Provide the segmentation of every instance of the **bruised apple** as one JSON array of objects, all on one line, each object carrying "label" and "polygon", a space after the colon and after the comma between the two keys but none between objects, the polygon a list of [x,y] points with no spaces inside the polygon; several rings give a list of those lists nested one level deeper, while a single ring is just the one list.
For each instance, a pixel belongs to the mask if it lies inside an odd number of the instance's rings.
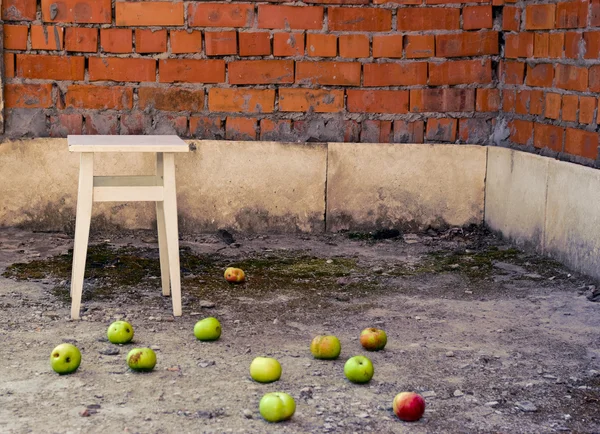
[{"label": "bruised apple", "polygon": [[395,396],[393,403],[393,410],[400,420],[411,422],[419,420],[425,412],[425,401],[421,396],[413,392],[402,392]]},{"label": "bruised apple", "polygon": [[233,283],[241,283],[245,281],[245,274],[243,270],[239,268],[229,267],[225,270],[224,277],[228,282]]},{"label": "bruised apple", "polygon": [[328,360],[336,359],[340,355],[341,349],[341,344],[339,340],[336,336],[319,335],[314,338],[311,343],[310,348],[312,355],[317,359],[330,359]]},{"label": "bruised apple", "polygon": [[366,350],[371,351],[378,351],[383,349],[387,343],[387,336],[384,330],[373,328],[367,328],[362,331],[360,335],[360,343]]}]

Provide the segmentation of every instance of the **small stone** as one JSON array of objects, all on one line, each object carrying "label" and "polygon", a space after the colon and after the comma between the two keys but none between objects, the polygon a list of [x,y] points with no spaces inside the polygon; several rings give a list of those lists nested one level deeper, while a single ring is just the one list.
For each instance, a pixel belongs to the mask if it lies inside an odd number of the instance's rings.
[{"label": "small stone", "polygon": [[119,348],[115,347],[109,347],[99,351],[99,354],[106,355],[118,355],[120,352]]},{"label": "small stone", "polygon": [[464,394],[461,390],[457,389],[453,392],[453,396],[455,397],[459,397],[464,396]]},{"label": "small stone", "polygon": [[456,269],[460,267],[460,265],[458,264],[453,264],[449,265],[449,268],[452,269]]},{"label": "small stone", "polygon": [[155,351],[160,351],[160,347],[156,345],[151,345],[150,348],[151,349]]},{"label": "small stone", "polygon": [[327,264],[332,264],[333,262],[333,260],[329,259],[327,260],[326,261]]},{"label": "small stone", "polygon": [[384,267],[375,267],[370,270],[374,273],[382,273],[384,269],[382,268]]},{"label": "small stone", "polygon": [[489,407],[495,407],[499,405],[499,402],[497,401],[489,401],[484,404],[484,406]]},{"label": "small stone", "polygon": [[473,291],[467,290],[465,290],[464,293],[469,294],[473,294]]},{"label": "small stone", "polygon": [[418,316],[413,317],[416,319],[414,320],[421,320],[421,318],[422,317]]},{"label": "small stone", "polygon": [[198,365],[199,367],[204,368],[215,365],[217,363],[214,361],[201,361],[203,362],[199,362]]},{"label": "small stone", "polygon": [[445,353],[445,356],[448,357],[454,357],[455,355],[453,351],[449,351]]},{"label": "small stone", "polygon": [[524,277],[535,280],[541,279],[544,278],[540,275],[536,273],[526,273],[528,274],[524,274]]},{"label": "small stone", "polygon": [[357,416],[360,418],[368,418],[369,416],[369,414],[365,412],[361,413]]},{"label": "small stone", "polygon": [[426,392],[422,392],[421,395],[424,398],[433,398],[437,396],[436,392],[434,391],[424,391]]},{"label": "small stone", "polygon": [[242,412],[244,417],[248,419],[252,419],[253,418],[253,414],[251,410],[247,409],[243,409],[243,411]]},{"label": "small stone", "polygon": [[277,324],[279,322],[277,318],[276,317],[273,321],[273,324]]},{"label": "small stone", "polygon": [[213,308],[217,305],[213,302],[208,300],[200,300],[199,305],[202,308]]},{"label": "small stone", "polygon": [[524,401],[520,402],[515,402],[515,406],[520,410],[524,412],[535,412],[537,411],[537,407],[532,403],[528,401]]}]

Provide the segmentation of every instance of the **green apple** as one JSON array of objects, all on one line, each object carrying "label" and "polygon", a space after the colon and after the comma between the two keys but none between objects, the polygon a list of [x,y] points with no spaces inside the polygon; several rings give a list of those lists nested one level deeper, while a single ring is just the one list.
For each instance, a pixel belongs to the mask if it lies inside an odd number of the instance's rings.
[{"label": "green apple", "polygon": [[68,374],[77,370],[80,365],[81,359],[81,353],[77,347],[68,343],[64,343],[55,347],[52,352],[50,357],[50,361],[52,369],[59,374]]},{"label": "green apple", "polygon": [[345,364],[344,369],[345,376],[352,382],[355,383],[366,383],[370,381],[373,376],[374,372],[374,368],[371,360],[364,356],[359,356],[350,357]]},{"label": "green apple", "polygon": [[296,407],[293,397],[286,393],[282,392],[272,392],[264,395],[259,404],[260,415],[266,420],[270,422],[278,422],[290,419],[294,414]]},{"label": "green apple", "polygon": [[252,362],[250,366],[250,375],[255,381],[263,383],[268,383],[276,381],[280,379],[282,371],[280,363],[275,358],[260,357],[256,357]]},{"label": "green apple", "polygon": [[132,326],[128,322],[124,321],[115,321],[108,327],[107,334],[108,339],[111,343],[118,344],[125,344],[130,342],[133,338],[134,334],[134,330]]},{"label": "green apple", "polygon": [[341,350],[341,345],[339,339],[335,336],[325,336],[321,335],[315,337],[312,341],[310,347],[311,352],[315,359],[337,359],[340,354]]},{"label": "green apple", "polygon": [[212,317],[208,317],[198,321],[194,327],[194,334],[197,339],[203,341],[213,341],[219,339],[221,332],[221,324],[216,318]]},{"label": "green apple", "polygon": [[134,370],[139,371],[152,371],[156,364],[156,354],[152,349],[148,348],[135,348],[130,351],[127,356],[127,362],[129,367]]}]

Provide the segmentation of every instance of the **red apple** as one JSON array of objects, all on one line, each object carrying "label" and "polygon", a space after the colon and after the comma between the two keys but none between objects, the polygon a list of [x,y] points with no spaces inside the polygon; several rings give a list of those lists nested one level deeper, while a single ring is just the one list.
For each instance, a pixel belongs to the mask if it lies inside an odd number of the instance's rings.
[{"label": "red apple", "polygon": [[413,392],[402,392],[395,396],[393,403],[393,410],[400,420],[411,422],[419,420],[425,412],[425,401],[421,396]]},{"label": "red apple", "polygon": [[239,268],[229,267],[225,270],[224,277],[228,282],[233,283],[241,283],[245,281],[245,274],[243,270]]},{"label": "red apple", "polygon": [[360,335],[360,343],[366,350],[371,351],[378,351],[383,349],[387,343],[387,336],[384,330],[373,328],[367,328],[362,331]]}]

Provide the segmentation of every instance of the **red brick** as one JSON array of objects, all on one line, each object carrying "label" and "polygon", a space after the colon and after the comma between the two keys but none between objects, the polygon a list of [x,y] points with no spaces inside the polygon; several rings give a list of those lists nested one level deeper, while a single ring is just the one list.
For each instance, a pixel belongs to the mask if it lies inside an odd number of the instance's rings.
[{"label": "red brick", "polygon": [[494,31],[486,31],[482,32],[465,32],[460,34],[436,35],[436,57],[464,57],[499,54],[498,32]]},{"label": "red brick", "polygon": [[337,57],[337,36],[332,34],[320,34],[308,33],[306,37],[306,47],[308,56],[313,57]]},{"label": "red brick", "polygon": [[566,122],[577,122],[578,99],[577,95],[563,95],[562,100],[562,120]]},{"label": "red brick", "polygon": [[589,0],[573,0],[569,1],[563,1],[556,4],[556,28],[571,28],[586,27],[587,25]]},{"label": "red brick", "polygon": [[399,8],[397,11],[397,30],[402,31],[451,30],[458,30],[460,27],[460,9],[456,8]]},{"label": "red brick", "polygon": [[164,29],[155,31],[148,29],[135,29],[135,37],[136,53],[161,53],[167,51],[167,31]]},{"label": "red brick", "polygon": [[545,99],[545,107],[544,116],[551,119],[559,119],[562,101],[561,95],[556,93],[547,93]]},{"label": "red brick", "polygon": [[361,67],[360,63],[354,62],[318,62],[298,61],[296,64],[296,83],[316,85],[343,85],[356,86],[360,85],[361,73]]},{"label": "red brick", "polygon": [[225,62],[220,59],[211,60],[197,59],[167,59],[159,61],[159,82],[175,82],[212,83],[221,83],[225,81]]},{"label": "red brick", "polygon": [[246,61],[234,61],[228,63],[228,75],[230,84],[269,84],[294,83],[294,62],[290,60],[248,60]]},{"label": "red brick", "polygon": [[187,111],[196,112],[203,111],[205,95],[203,90],[169,87],[171,88],[141,87],[138,91],[138,105],[141,110],[152,109],[177,112],[180,111]]},{"label": "red brick", "polygon": [[403,54],[403,35],[373,35],[373,57],[378,58],[384,57],[391,58],[402,58]]},{"label": "red brick", "polygon": [[357,8],[331,7],[328,10],[328,27],[330,31],[356,31],[367,32],[390,31],[392,28],[392,11],[388,9],[361,7]]},{"label": "red brick", "polygon": [[156,79],[156,60],[145,58],[128,58],[106,57],[102,58],[98,57],[90,57],[88,61],[89,77],[89,81],[103,81],[107,80],[123,82],[154,82]]},{"label": "red brick", "polygon": [[237,32],[232,30],[232,31],[205,32],[205,40],[206,54],[210,56],[217,55],[229,55],[237,53]]},{"label": "red brick", "polygon": [[486,29],[490,29],[493,25],[493,20],[492,5],[487,5],[485,6],[467,6],[463,8],[463,30]]},{"label": "red brick", "polygon": [[349,112],[385,113],[403,114],[408,112],[409,104],[409,91],[405,90],[361,90],[349,89],[347,92],[347,107]]},{"label": "red brick", "polygon": [[505,34],[505,54],[506,58],[516,58],[523,57],[528,58],[533,56],[534,48],[534,34],[531,32],[524,32],[516,34]]},{"label": "red brick", "polygon": [[172,134],[180,136],[188,136],[187,129],[188,120],[186,116],[168,113],[159,113],[154,115],[152,126],[156,134]]},{"label": "red brick", "polygon": [[364,64],[364,74],[363,85],[367,87],[370,86],[399,86],[422,85],[427,84],[427,72],[428,68],[426,62],[407,62],[405,63],[388,63]]},{"label": "red brick", "polygon": [[523,82],[525,71],[525,63],[521,62],[505,61],[501,63],[504,74],[504,84],[523,84]]},{"label": "red brick", "polygon": [[594,121],[594,112],[596,108],[596,98],[588,96],[581,96],[579,104],[579,123],[588,124],[592,124]]},{"label": "red brick", "polygon": [[353,120],[344,120],[344,131],[343,142],[358,142],[360,139],[360,124]]},{"label": "red brick", "polygon": [[589,87],[590,91],[595,92],[600,92],[600,65],[595,65],[590,67],[589,72]]},{"label": "red brick", "polygon": [[279,88],[279,110],[285,112],[341,112],[344,108],[344,90],[321,90],[297,88]]},{"label": "red brick", "polygon": [[271,53],[271,43],[270,34],[267,32],[240,32],[238,36],[239,40],[239,52],[240,56],[269,56]]},{"label": "red brick", "polygon": [[151,128],[152,120],[150,115],[138,111],[134,111],[124,114],[122,114],[120,119],[121,123],[120,134],[125,135],[140,135],[144,134],[147,130]]},{"label": "red brick", "polygon": [[514,90],[504,89],[502,96],[502,111],[505,113],[514,113],[516,104],[516,91]]},{"label": "red brick", "polygon": [[131,53],[133,49],[132,34],[132,29],[125,29],[109,28],[107,29],[100,29],[100,36],[101,46],[104,52],[111,53]]},{"label": "red brick", "polygon": [[398,143],[424,143],[424,122],[422,121],[409,122],[404,120],[395,120],[393,124],[393,142]]},{"label": "red brick", "polygon": [[115,20],[117,26],[179,26],[184,24],[184,6],[183,2],[152,1],[134,2],[124,1],[115,2]]},{"label": "red brick", "polygon": [[4,43],[4,49],[25,50],[27,49],[28,31],[28,25],[3,25]]},{"label": "red brick", "polygon": [[50,116],[50,128],[49,133],[50,137],[67,137],[67,135],[82,135],[83,119],[82,114],[64,114],[64,113],[57,116]]},{"label": "red brick", "polygon": [[171,51],[173,54],[200,53],[202,50],[202,35],[201,31],[177,30],[170,30]]},{"label": "red brick", "polygon": [[15,75],[15,57],[14,53],[9,53],[5,52],[3,55],[4,63],[4,68],[5,78],[13,78]]},{"label": "red brick", "polygon": [[118,134],[118,117],[116,114],[94,113],[89,113],[85,115],[86,133],[92,135],[114,135]]},{"label": "red brick", "polygon": [[490,136],[492,132],[491,123],[488,119],[472,118],[467,118],[465,119],[460,119],[459,121],[458,138],[460,142],[471,144],[485,144],[490,140]]},{"label": "red brick", "polygon": [[304,56],[304,33],[275,33],[273,36],[273,56]]},{"label": "red brick", "polygon": [[48,108],[52,106],[52,84],[26,84],[10,83],[4,85],[4,103],[6,108]]},{"label": "red brick", "polygon": [[36,19],[37,1],[35,0],[2,0],[2,20],[9,21],[32,21]]},{"label": "red brick", "polygon": [[588,69],[584,67],[580,67],[569,65],[557,64],[555,72],[556,82],[556,87],[563,89],[578,91],[586,91],[588,86]]},{"label": "red brick", "polygon": [[[424,2],[421,0],[373,0],[372,3],[375,4],[387,4],[389,3],[393,5],[397,4],[404,5],[420,5]],[[320,0],[313,0],[315,1],[319,1],[320,3]],[[345,3],[345,0],[341,0],[339,1],[344,1]],[[365,2],[368,3],[368,0]]]},{"label": "red brick", "polygon": [[429,85],[445,85],[466,84],[479,83],[484,84],[491,83],[492,79],[492,74],[491,59],[481,60],[475,60],[448,61],[440,64],[434,63],[429,63]]},{"label": "red brick", "polygon": [[514,119],[514,120],[509,121],[508,126],[510,133],[510,140],[514,143],[522,145],[529,145],[533,143],[533,122]]},{"label": "red brick", "polygon": [[257,118],[226,117],[226,140],[256,140],[257,128]]},{"label": "red brick", "polygon": [[249,113],[270,113],[274,111],[275,94],[275,90],[271,89],[226,88],[210,88],[208,96],[208,107],[211,112],[227,112],[238,113],[242,112]]},{"label": "red brick", "polygon": [[582,34],[577,32],[565,32],[565,50],[564,55],[568,58],[577,59],[579,56],[580,47],[582,38]]},{"label": "red brick", "polygon": [[84,80],[84,57],[70,57],[43,55],[17,54],[17,64],[16,75],[20,77],[36,79],[63,80]]},{"label": "red brick", "polygon": [[500,103],[500,93],[499,89],[491,88],[478,88],[476,91],[476,111],[483,112],[495,112],[499,111]]},{"label": "red brick", "polygon": [[73,52],[98,52],[98,29],[94,28],[71,27],[67,27],[65,31],[65,50]]},{"label": "red brick", "polygon": [[117,86],[110,86],[110,87],[90,85],[71,85],[67,87],[66,98],[66,107],[93,109],[114,109],[119,110],[132,108],[133,94],[132,88]]},{"label": "red brick", "polygon": [[592,27],[600,27],[600,0],[592,0],[591,9],[590,23]]},{"label": "red brick", "polygon": [[360,141],[364,143],[389,143],[392,139],[392,121],[368,120],[362,121],[362,127],[360,133]]},{"label": "red brick", "polygon": [[190,117],[190,133],[193,137],[201,139],[224,139],[225,135],[222,119],[219,117],[207,117],[202,116],[198,117]]},{"label": "red brick", "polygon": [[410,111],[414,113],[421,112],[470,112],[474,111],[475,105],[475,89],[439,88],[433,88],[431,89],[414,89],[410,90]]},{"label": "red brick", "polygon": [[41,50],[62,50],[63,46],[63,39],[64,27],[51,26],[31,25],[31,43],[32,49]]},{"label": "red brick", "polygon": [[458,123],[456,119],[442,118],[431,118],[427,120],[425,139],[429,141],[444,142],[455,142],[457,137],[457,125]]},{"label": "red brick", "polygon": [[504,6],[503,11],[502,18],[503,16],[502,29],[505,31],[514,31],[518,32],[520,29],[520,20],[522,11],[521,8],[516,7],[512,6]]},{"label": "red brick", "polygon": [[553,58],[558,58],[562,57],[564,50],[565,37],[564,33],[554,33],[549,35],[549,48],[548,57]]},{"label": "red brick", "polygon": [[188,25],[196,27],[251,27],[254,19],[254,8],[252,4],[244,3],[225,4],[223,3],[203,3],[195,2],[188,5]]},{"label": "red brick", "polygon": [[564,128],[559,126],[550,125],[538,123],[534,123],[534,141],[533,143],[536,148],[547,148],[557,152],[562,152],[563,148],[563,144]]},{"label": "red brick", "polygon": [[556,6],[553,4],[537,4],[535,5],[530,5],[526,6],[525,11],[526,16],[525,27],[528,30],[539,30],[554,29],[555,21],[555,16]]},{"label": "red brick", "polygon": [[579,156],[595,160],[598,156],[598,133],[572,128],[566,128],[565,146],[564,151],[570,154]]},{"label": "red brick", "polygon": [[324,7],[290,6],[276,5],[258,4],[258,27],[269,29],[306,29],[319,30],[323,28]]},{"label": "red brick", "polygon": [[421,58],[434,57],[435,53],[435,35],[407,35],[405,38],[405,52],[407,58]]},{"label": "red brick", "polygon": [[600,58],[600,32],[586,32],[582,35],[585,42],[585,50],[584,59],[596,59]]},{"label": "red brick", "polygon": [[[51,0],[41,0],[42,19],[46,22],[55,22],[78,23],[82,24],[87,23],[110,24],[112,20],[112,9],[111,0],[63,0],[59,1]],[[56,7],[56,15],[51,14],[51,8]],[[50,18],[54,15],[54,19]]]},{"label": "red brick", "polygon": [[362,34],[351,34],[347,35],[339,35],[339,56],[347,58],[365,58],[370,56],[370,47],[369,36]]},{"label": "red brick", "polygon": [[260,120],[260,140],[267,141],[272,140],[277,141],[281,141],[283,137],[289,137],[291,134],[292,125],[291,120],[274,120],[265,118]]},{"label": "red brick", "polygon": [[545,58],[549,56],[549,34],[547,33],[536,32],[534,36],[534,49],[533,56],[536,58]]},{"label": "red brick", "polygon": [[530,65],[527,66],[526,85],[534,87],[551,87],[553,82],[554,74],[554,69],[552,64],[537,64],[532,66]]},{"label": "red brick", "polygon": [[519,114],[528,114],[537,115],[542,113],[543,108],[543,92],[539,90],[517,90],[517,96],[515,104],[515,112]]}]

